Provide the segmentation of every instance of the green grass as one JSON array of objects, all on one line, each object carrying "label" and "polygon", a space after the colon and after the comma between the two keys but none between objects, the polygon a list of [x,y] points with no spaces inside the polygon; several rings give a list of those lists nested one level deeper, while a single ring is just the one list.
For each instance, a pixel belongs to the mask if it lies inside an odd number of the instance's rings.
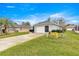
[{"label": "green grass", "polygon": [[15,33],[11,33],[0,35],[0,39],[10,37],[21,35],[28,34],[28,32],[13,32]]},{"label": "green grass", "polygon": [[0,55],[3,56],[79,56],[79,34],[78,34],[71,32],[66,32],[64,35],[66,36],[64,38],[54,39],[46,37],[47,36],[42,36],[38,38],[32,40],[24,43],[10,48],[2,52],[0,52]]}]

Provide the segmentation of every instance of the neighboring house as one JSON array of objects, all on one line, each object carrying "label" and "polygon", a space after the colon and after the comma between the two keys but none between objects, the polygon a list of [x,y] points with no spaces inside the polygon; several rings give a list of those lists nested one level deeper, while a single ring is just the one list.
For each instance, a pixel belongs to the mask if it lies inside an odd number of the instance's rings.
[{"label": "neighboring house", "polygon": [[74,27],[74,31],[77,33],[79,33],[79,25],[77,25]]},{"label": "neighboring house", "polygon": [[53,30],[59,30],[57,29],[62,30],[62,28],[59,24],[58,22],[58,24],[52,21],[48,20],[47,21],[41,22],[37,24],[34,25],[34,32],[37,33],[42,33],[49,32]]},{"label": "neighboring house", "polygon": [[68,24],[66,28],[66,30],[71,31],[74,29],[75,25],[73,24]]},{"label": "neighboring house", "polygon": [[8,32],[16,32],[14,31],[23,32],[28,32],[29,30],[29,28],[21,26],[22,25],[18,25],[14,26],[9,26],[8,28]]},{"label": "neighboring house", "polygon": [[[7,32],[11,33],[14,32],[18,31],[19,32],[29,32],[30,26],[17,25],[13,26],[12,25],[8,25]],[[1,24],[0,26],[0,35],[2,32],[2,28],[3,28]]]}]

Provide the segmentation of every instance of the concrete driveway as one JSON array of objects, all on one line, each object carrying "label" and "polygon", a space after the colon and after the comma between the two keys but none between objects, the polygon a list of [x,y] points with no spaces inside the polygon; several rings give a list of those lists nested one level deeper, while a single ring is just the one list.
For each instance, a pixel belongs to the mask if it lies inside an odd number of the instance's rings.
[{"label": "concrete driveway", "polygon": [[11,47],[22,43],[33,39],[37,37],[44,35],[42,34],[35,33],[31,33],[29,34],[23,35],[11,37],[0,39],[0,51],[3,51]]}]

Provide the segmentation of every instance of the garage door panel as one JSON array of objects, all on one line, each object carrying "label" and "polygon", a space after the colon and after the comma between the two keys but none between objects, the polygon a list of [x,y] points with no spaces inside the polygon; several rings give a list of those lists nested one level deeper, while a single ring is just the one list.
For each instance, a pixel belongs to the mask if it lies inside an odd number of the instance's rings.
[{"label": "garage door panel", "polygon": [[44,33],[45,32],[44,27],[36,27],[35,30],[35,32],[40,33]]}]

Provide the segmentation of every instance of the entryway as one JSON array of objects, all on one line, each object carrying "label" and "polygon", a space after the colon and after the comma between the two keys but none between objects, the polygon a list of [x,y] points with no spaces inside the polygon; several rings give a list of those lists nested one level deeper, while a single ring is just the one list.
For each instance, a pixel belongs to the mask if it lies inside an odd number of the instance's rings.
[{"label": "entryway", "polygon": [[49,32],[49,26],[45,26],[45,32]]}]

